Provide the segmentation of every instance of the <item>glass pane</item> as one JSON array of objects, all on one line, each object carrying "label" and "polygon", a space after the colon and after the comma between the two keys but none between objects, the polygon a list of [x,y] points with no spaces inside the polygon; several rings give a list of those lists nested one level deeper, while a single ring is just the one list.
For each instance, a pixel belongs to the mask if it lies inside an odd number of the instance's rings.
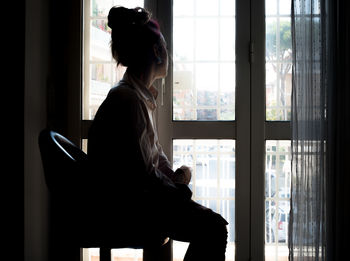
[{"label": "glass pane", "polygon": [[116,5],[123,6],[127,8],[144,7],[144,0],[113,0],[113,5],[116,6]]},{"label": "glass pane", "polygon": [[190,7],[185,11],[180,8],[186,9],[185,4],[183,0],[174,0],[173,31],[173,95],[173,120],[191,120],[210,121],[235,120],[235,5],[235,1],[218,1],[209,0],[198,2],[195,1],[185,2]]},{"label": "glass pane", "polygon": [[266,120],[271,121],[286,121],[290,120],[291,114],[291,104],[292,54],[291,27],[290,13],[291,0],[268,0],[266,3],[266,83]]},{"label": "glass pane", "polygon": [[288,229],[290,206],[291,173],[291,141],[278,140],[278,141],[269,140],[266,141],[265,182],[265,260],[277,261],[288,260]]},{"label": "glass pane", "polygon": [[220,3],[220,15],[223,16],[235,16],[235,1],[229,0],[221,0]]},{"label": "glass pane", "polygon": [[233,88],[231,87],[235,85],[235,64],[231,63],[222,63],[224,64],[220,64],[220,87],[219,91],[220,111],[219,118],[222,120],[230,120],[235,119],[235,89],[231,89]]},{"label": "glass pane", "polygon": [[[84,63],[83,74],[84,74],[83,87],[83,120],[91,120],[93,119],[98,108],[106,96],[110,88],[116,84],[122,77],[125,71],[125,67],[119,66],[117,67],[115,62],[113,61],[110,48],[111,30],[107,25],[107,16],[109,11],[113,6],[118,5],[129,8],[133,8],[138,6],[143,7],[145,2],[142,0],[91,0],[89,5],[90,9],[90,16],[85,14],[83,15],[85,20],[84,25],[89,25],[84,28],[84,55],[83,59]],[[87,12],[88,9],[83,9]]]},{"label": "glass pane", "polygon": [[195,12],[197,16],[214,16],[218,15],[219,1],[207,0],[201,0],[194,3],[196,3],[195,8]]},{"label": "glass pane", "polygon": [[107,61],[111,62],[112,58],[110,46],[111,34],[111,30],[107,25],[107,20],[105,19],[95,19],[91,21],[90,40],[90,61]]},{"label": "glass pane", "polygon": [[113,84],[112,79],[114,65],[107,63],[105,64],[97,63],[95,64],[90,64],[90,71],[89,90],[85,89],[84,91],[89,91],[85,93],[86,99],[85,103],[84,112],[88,119],[92,119],[96,113],[100,105],[104,100]]},{"label": "glass pane", "polygon": [[174,46],[177,46],[176,50],[174,50],[173,57],[174,60],[179,62],[182,61],[193,61],[194,55],[194,40],[192,36],[193,30],[193,19],[191,18],[180,18],[175,20],[174,21],[173,29],[174,39]]},{"label": "glass pane", "polygon": [[105,17],[107,16],[110,9],[113,5],[113,1],[111,0],[91,0],[91,16],[94,17]]},{"label": "glass pane", "polygon": [[114,261],[124,261],[122,260],[129,261],[143,261],[143,249],[139,249],[123,248],[119,248],[117,249],[111,249],[111,260]]},{"label": "glass pane", "polygon": [[[235,59],[235,18],[233,17],[225,17],[220,19],[220,49],[219,47],[220,59],[222,61],[234,61]],[[228,63],[228,65],[234,67],[235,63]],[[222,65],[226,65],[227,64],[222,64]]]},{"label": "glass pane", "polygon": [[233,154],[222,154],[220,158],[220,171],[219,188],[220,186],[219,196],[224,198],[225,197],[235,197],[235,158]]},{"label": "glass pane", "polygon": [[[193,192],[193,200],[219,213],[229,222],[228,229],[228,243],[226,253],[226,260],[234,260],[235,212],[235,140],[207,140],[189,139],[183,140],[177,139],[173,141],[173,168],[176,169],[183,165],[189,166],[192,170],[192,179],[190,183],[190,187]],[[174,241],[174,260],[182,260],[186,251],[188,244],[182,242]]]},{"label": "glass pane", "polygon": [[98,261],[100,258],[99,248],[83,248],[82,259],[84,261]]},{"label": "glass pane", "polygon": [[195,56],[197,61],[218,61],[219,48],[218,43],[219,43],[218,39],[219,35],[219,28],[218,19],[212,18],[195,18],[195,36],[196,34],[195,43]]},{"label": "glass pane", "polygon": [[276,15],[277,13],[277,3],[276,1],[278,0],[265,0],[265,8],[266,16],[272,15]]},{"label": "glass pane", "polygon": [[[290,16],[291,12],[291,1],[289,0],[280,0],[278,1],[279,7],[279,14],[284,15],[286,15]],[[318,2],[316,1],[315,1],[313,2]]]},{"label": "glass pane", "polygon": [[[121,248],[117,248],[119,249],[111,249],[111,261],[142,261],[143,259],[143,250],[141,249]],[[99,248],[83,248],[82,259],[82,261],[99,261],[100,259],[100,252]]]},{"label": "glass pane", "polygon": [[86,153],[87,153],[87,149],[88,143],[87,145],[88,141],[87,143],[88,140],[86,139],[82,139],[82,151]]},{"label": "glass pane", "polygon": [[91,0],[90,3],[90,11],[91,9],[90,15],[93,17],[107,17],[110,9],[113,6],[119,5],[122,6],[129,8],[142,7],[144,6],[144,1],[142,0]]},{"label": "glass pane", "polygon": [[173,2],[173,12],[177,14],[177,16],[193,16],[194,14],[194,0],[177,0]]}]

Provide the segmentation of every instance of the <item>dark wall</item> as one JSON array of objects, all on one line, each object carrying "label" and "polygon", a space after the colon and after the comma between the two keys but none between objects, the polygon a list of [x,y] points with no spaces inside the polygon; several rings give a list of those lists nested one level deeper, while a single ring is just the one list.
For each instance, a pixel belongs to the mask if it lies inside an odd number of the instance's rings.
[{"label": "dark wall", "polygon": [[48,192],[45,184],[38,145],[38,135],[41,130],[46,127],[47,121],[47,107],[46,99],[49,69],[49,11],[48,1],[44,0],[25,0],[25,35],[24,90],[24,260],[29,261],[44,261],[48,260]]},{"label": "dark wall", "polygon": [[79,133],[79,120],[74,116],[79,115],[80,106],[74,106],[75,100],[80,91],[81,69],[81,32],[80,0],[65,1],[53,0],[25,0],[23,36],[24,61],[24,84],[22,105],[24,104],[23,112],[24,136],[24,151],[23,155],[24,167],[24,256],[26,261],[45,261],[49,259],[50,226],[50,211],[49,194],[45,183],[38,143],[38,136],[41,130],[48,127],[62,134],[75,141],[73,133]]}]

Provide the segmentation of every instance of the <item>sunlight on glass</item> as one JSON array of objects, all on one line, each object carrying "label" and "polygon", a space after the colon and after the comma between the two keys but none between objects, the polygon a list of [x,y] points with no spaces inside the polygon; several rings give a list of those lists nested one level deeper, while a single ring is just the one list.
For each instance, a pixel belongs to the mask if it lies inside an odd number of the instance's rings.
[{"label": "sunlight on glass", "polygon": [[218,20],[210,18],[196,18],[195,28],[196,36],[195,43],[196,41],[195,48],[195,56],[197,61],[217,61],[218,57],[219,50],[218,41],[219,32],[218,27]]},{"label": "sunlight on glass", "polygon": [[173,120],[197,120],[204,121],[235,120],[235,1],[223,0],[211,0],[193,1],[175,0],[173,14]]},{"label": "sunlight on glass", "polygon": [[194,14],[194,0],[175,0],[177,1],[173,1],[173,13],[180,17],[181,16],[193,16]]},{"label": "sunlight on glass", "polygon": [[[219,47],[220,59],[222,61],[234,61],[235,59],[235,18],[231,17],[225,17],[220,19],[220,29],[219,27],[220,33],[220,49]],[[228,63],[232,65],[234,63]]]},{"label": "sunlight on glass", "polygon": [[[235,140],[197,140],[189,139],[183,140],[177,139],[173,141],[173,168],[176,169],[183,165],[189,166],[192,170],[192,179],[189,185],[193,193],[193,200],[219,213],[229,222],[228,228],[228,244],[226,252],[226,260],[234,260],[234,256],[235,250],[234,246],[235,224]],[[182,261],[189,243],[174,241],[174,261]]]},{"label": "sunlight on glass", "polygon": [[235,1],[229,0],[220,0],[220,15],[223,16],[235,16]]},{"label": "sunlight on glass", "polygon": [[83,248],[82,255],[82,261],[99,261],[100,257],[99,248]]},{"label": "sunlight on glass", "polygon": [[290,206],[291,173],[291,142],[282,140],[273,141],[269,139],[266,143],[265,174],[265,260],[270,261],[283,261],[288,259],[288,230]]},{"label": "sunlight on glass", "polygon": [[[107,24],[107,18],[110,8],[117,5],[126,7],[128,8],[143,7],[145,1],[135,0],[91,0],[89,6],[84,6],[84,58],[83,56],[84,64],[83,99],[83,120],[92,120],[101,103],[102,103],[111,87],[115,86],[118,81],[122,78],[125,71],[125,67],[119,66],[117,67],[112,57],[110,48],[111,30]],[[86,14],[89,12],[86,10],[90,10],[90,16]]]},{"label": "sunlight on glass", "polygon": [[267,0],[266,3],[266,65],[266,120],[271,121],[288,121],[291,117],[291,101],[292,79],[292,49],[290,12],[291,4],[291,0]]},{"label": "sunlight on glass", "polygon": [[174,34],[173,44],[177,47],[174,51],[174,57],[175,55],[177,61],[193,61],[194,57],[194,40],[192,36],[194,29],[194,19],[192,18],[179,18],[174,21],[173,36]]},{"label": "sunlight on glass", "polygon": [[266,15],[276,15],[277,13],[277,1],[279,0],[265,0],[265,11]]},{"label": "sunlight on glass", "polygon": [[208,0],[202,0],[199,2],[197,1],[195,9],[195,12],[197,16],[217,16],[218,14],[219,4],[218,6],[218,1]]},{"label": "sunlight on glass", "polygon": [[109,11],[112,6],[123,6],[127,8],[142,7],[144,6],[144,1],[142,0],[91,0],[91,8],[90,6],[91,12],[91,16],[96,17],[107,17]]},{"label": "sunlight on glass", "polygon": [[114,261],[142,261],[143,259],[143,249],[135,249],[123,248],[120,248],[116,249],[112,249],[111,252],[111,260]]}]

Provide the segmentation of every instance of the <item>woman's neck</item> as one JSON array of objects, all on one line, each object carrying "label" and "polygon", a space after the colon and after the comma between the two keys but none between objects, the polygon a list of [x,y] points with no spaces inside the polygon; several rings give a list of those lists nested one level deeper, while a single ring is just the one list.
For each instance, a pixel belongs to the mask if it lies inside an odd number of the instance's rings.
[{"label": "woman's neck", "polygon": [[155,76],[154,75],[153,70],[148,70],[148,72],[146,71],[142,72],[138,72],[129,68],[127,69],[128,73],[129,73],[133,75],[148,89],[152,86],[155,80]]}]

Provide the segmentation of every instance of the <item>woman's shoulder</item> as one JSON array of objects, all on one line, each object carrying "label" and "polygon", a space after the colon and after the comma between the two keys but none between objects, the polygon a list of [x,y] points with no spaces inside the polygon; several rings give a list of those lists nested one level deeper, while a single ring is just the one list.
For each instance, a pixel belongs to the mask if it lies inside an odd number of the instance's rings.
[{"label": "woman's shoulder", "polygon": [[130,102],[138,102],[139,100],[138,96],[134,88],[126,83],[121,82],[116,85],[117,86],[112,87],[107,96],[110,99],[115,99]]}]

